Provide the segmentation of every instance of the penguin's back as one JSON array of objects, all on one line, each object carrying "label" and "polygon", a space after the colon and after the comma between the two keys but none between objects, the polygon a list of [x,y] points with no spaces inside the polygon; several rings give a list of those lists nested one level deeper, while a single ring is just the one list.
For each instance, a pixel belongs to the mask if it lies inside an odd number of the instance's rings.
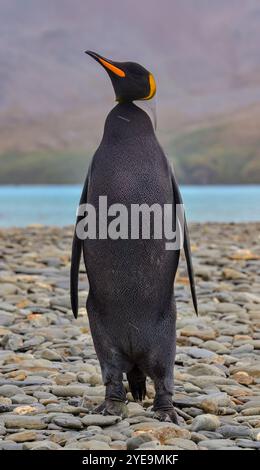
[{"label": "penguin's back", "polygon": [[179,257],[179,251],[170,251],[165,249],[165,239],[130,239],[131,230],[130,217],[132,204],[146,204],[150,206],[157,203],[161,206],[174,203],[171,177],[167,160],[156,138],[150,118],[144,111],[132,104],[119,104],[109,113],[105,125],[103,139],[92,160],[87,202],[96,207],[97,221],[99,216],[99,196],[107,196],[108,209],[112,204],[122,204],[127,208],[129,217],[128,230],[129,239],[98,239],[99,233],[97,229],[97,240],[84,240],[84,255],[90,286],[90,295],[93,301],[98,303],[107,313],[123,309],[128,315],[145,315],[146,310],[160,316],[172,300],[173,284]]}]

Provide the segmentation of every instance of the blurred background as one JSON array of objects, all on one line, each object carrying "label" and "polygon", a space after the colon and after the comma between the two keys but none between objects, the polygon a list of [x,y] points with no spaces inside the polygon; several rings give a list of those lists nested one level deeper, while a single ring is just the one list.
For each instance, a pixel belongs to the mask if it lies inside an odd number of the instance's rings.
[{"label": "blurred background", "polygon": [[169,158],[173,162],[179,182],[183,185],[183,193],[190,220],[207,220],[226,221],[260,220],[260,88],[260,0],[141,0],[122,1],[118,0],[0,0],[0,225],[24,225],[35,222],[60,225],[74,222],[75,209],[90,159],[101,139],[106,115],[114,105],[113,89],[106,73],[90,58],[84,54],[84,49],[91,49],[111,59],[137,61],[153,72],[157,82],[157,98],[158,137]]}]

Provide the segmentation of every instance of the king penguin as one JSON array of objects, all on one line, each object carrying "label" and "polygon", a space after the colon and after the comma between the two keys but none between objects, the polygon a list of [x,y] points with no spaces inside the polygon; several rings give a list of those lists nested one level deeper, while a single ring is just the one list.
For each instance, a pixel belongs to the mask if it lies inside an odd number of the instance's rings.
[{"label": "king penguin", "polygon": [[[90,328],[106,391],[104,402],[96,409],[96,413],[127,416],[126,390],[123,384],[123,373],[127,374],[129,388],[135,400],[141,401],[146,396],[146,377],[150,377],[154,383],[155,395],[153,406],[154,416],[161,421],[178,422],[173,402],[173,375],[176,345],[176,308],[174,294],[174,283],[181,249],[165,250],[165,239],[133,239],[89,238],[82,240],[75,229],[72,246],[71,267],[71,303],[73,314],[77,319],[78,309],[78,276],[82,251],[89,283],[87,306]],[[108,206],[120,203],[130,209],[131,204],[155,204],[182,204],[182,199],[174,173],[156,137],[150,116],[133,101],[152,99],[156,92],[156,84],[153,74],[135,62],[115,62],[91,51],[85,51],[107,71],[114,89],[117,103],[106,118],[102,140],[92,159],[80,199],[80,205],[88,203],[95,207],[99,219],[99,197],[106,195]],[[197,303],[188,230],[185,217],[183,243],[194,307],[197,314]],[[76,225],[83,219],[78,215]]]}]

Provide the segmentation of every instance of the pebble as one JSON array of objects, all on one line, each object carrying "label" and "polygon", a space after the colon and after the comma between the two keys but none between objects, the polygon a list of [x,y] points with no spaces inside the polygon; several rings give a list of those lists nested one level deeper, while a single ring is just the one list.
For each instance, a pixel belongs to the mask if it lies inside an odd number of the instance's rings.
[{"label": "pebble", "polygon": [[94,440],[85,441],[81,441],[69,444],[64,447],[65,450],[110,450],[110,446],[107,443],[93,439]]},{"label": "pebble", "polygon": [[241,412],[241,414],[245,416],[260,415],[260,405],[258,406],[256,406],[244,409]]},{"label": "pebble", "polygon": [[[157,449],[160,444],[158,441],[152,440],[154,441],[149,441],[149,444],[148,442],[144,442],[139,445],[138,449],[143,450],[152,450]],[[163,446],[160,447],[160,448],[161,449]]]},{"label": "pebble", "polygon": [[143,407],[139,404],[138,403],[130,402],[128,405],[128,412],[129,418],[131,418],[135,416],[140,416],[140,417],[145,415],[145,411]]},{"label": "pebble", "polygon": [[7,432],[5,427],[1,424],[0,425],[0,436],[4,436],[6,433]]},{"label": "pebble", "polygon": [[17,404],[30,404],[34,403],[38,401],[35,397],[29,395],[23,394],[19,394],[12,396],[12,403]]},{"label": "pebble", "polygon": [[71,384],[71,383],[76,381],[76,376],[74,373],[68,372],[64,372],[66,373],[57,374],[55,377],[55,381],[57,385],[66,385]]},{"label": "pebble", "polygon": [[200,434],[204,436],[203,440],[204,439],[206,438],[209,439],[222,439],[223,437],[220,433],[212,431],[206,431],[202,430],[201,429]]},{"label": "pebble", "polygon": [[[122,441],[126,440],[127,438],[124,434],[118,431],[114,431],[109,428],[105,428],[107,429],[104,429],[104,434],[108,435],[111,439],[111,440]],[[88,431],[90,428],[92,427],[88,427]]]},{"label": "pebble", "polygon": [[76,429],[81,429],[83,426],[81,420],[78,418],[68,415],[69,416],[61,417],[57,417],[53,418],[52,422],[58,426],[65,428]]},{"label": "pebble", "polygon": [[76,385],[72,384],[74,385],[60,386],[54,386],[51,390],[54,395],[61,397],[79,396],[83,396],[85,392],[86,388],[84,385],[79,385],[81,384]]},{"label": "pebble", "polygon": [[259,364],[254,364],[250,365],[247,369],[247,373],[252,377],[256,378],[260,378],[260,364],[258,363]]},{"label": "pebble", "polygon": [[117,440],[119,441],[114,440],[116,441],[111,442],[110,447],[113,450],[124,450],[128,449],[126,447],[126,445],[124,441]]},{"label": "pebble", "polygon": [[200,328],[197,327],[192,325],[193,326],[187,326],[183,328],[179,331],[182,336],[194,336],[199,338],[203,340],[208,340],[213,339],[217,336],[216,335],[215,331],[211,328],[210,327],[206,328],[203,326]]},{"label": "pebble", "polygon": [[197,450],[198,448],[198,446],[191,440],[179,438],[171,438],[167,440],[166,440],[165,444],[167,445],[176,446],[184,450]]},{"label": "pebble", "polygon": [[210,414],[205,414],[197,416],[196,416],[193,421],[191,426],[191,430],[197,432],[202,430],[211,431],[216,431],[216,429],[220,427],[220,422],[218,417]]},{"label": "pebble", "polygon": [[213,340],[209,340],[204,343],[204,348],[205,348],[217,354],[229,354],[229,348],[222,344],[218,341]]},{"label": "pebble", "polygon": [[0,450],[21,450],[23,449],[23,445],[22,443],[18,443],[7,441],[0,441]]},{"label": "pebble", "polygon": [[14,385],[4,385],[0,386],[0,396],[5,397],[11,397],[19,393],[20,392],[20,388],[18,386]]},{"label": "pebble", "polygon": [[237,372],[231,377],[239,383],[245,385],[249,385],[253,383],[253,378],[245,371],[241,371]]},{"label": "pebble", "polygon": [[43,418],[37,417],[39,416],[35,416],[9,415],[11,416],[6,416],[4,420],[6,428],[17,429],[15,428],[35,429],[35,430],[39,429],[43,429],[47,428],[47,425]]},{"label": "pebble", "polygon": [[211,376],[217,377],[215,376],[225,377],[225,372],[223,371],[219,368],[213,365],[203,364],[197,364],[199,365],[194,365],[190,367],[187,369],[187,373],[192,375],[195,376],[208,376],[213,375]]},{"label": "pebble", "polygon": [[25,431],[14,433],[10,435],[9,435],[7,439],[16,442],[22,442],[33,441],[37,440],[37,432],[33,431]]},{"label": "pebble", "polygon": [[61,361],[62,358],[61,357],[57,352],[49,349],[46,349],[41,352],[41,357],[48,360],[53,361]]},{"label": "pebble", "polygon": [[6,297],[7,296],[11,294],[16,294],[18,289],[17,288],[15,284],[7,283],[0,283],[0,296]]},{"label": "pebble", "polygon": [[236,439],[236,443],[239,447],[246,448],[260,449],[260,441],[255,441],[248,439],[242,439],[238,438],[240,439]]},{"label": "pebble", "polygon": [[151,435],[158,439],[160,443],[165,444],[166,440],[173,438],[178,437],[186,439],[190,439],[190,434],[189,430],[181,427],[174,424],[169,425],[169,423],[165,423],[165,426],[161,427],[160,426],[156,427],[151,431]]},{"label": "pebble", "polygon": [[231,280],[246,279],[247,277],[245,273],[243,273],[240,271],[230,268],[225,268],[224,270],[223,268],[222,274],[224,279]]},{"label": "pebble", "polygon": [[[30,446],[28,447],[32,450],[38,450],[36,451],[43,450],[62,450],[62,447],[53,441],[45,440],[41,442],[34,443]],[[27,448],[29,448],[24,446],[25,450]]]},{"label": "pebble", "polygon": [[252,439],[254,436],[252,429],[246,426],[241,425],[239,426],[229,425],[225,425],[220,427],[219,426],[218,432],[223,435],[224,438],[245,438]]},{"label": "pebble", "polygon": [[200,448],[204,447],[208,449],[209,450],[219,450],[224,449],[229,447],[233,447],[235,446],[235,442],[229,439],[208,439],[199,442],[199,446]]},{"label": "pebble", "polygon": [[121,417],[117,416],[108,416],[110,415],[104,416],[106,415],[90,414],[92,415],[87,415],[82,418],[82,422],[84,426],[91,426],[95,425],[100,426],[110,426],[121,421]]},{"label": "pebble", "polygon": [[100,434],[102,433],[99,434],[95,434],[95,440],[108,443],[109,445],[111,442],[111,438],[108,436],[104,434]]},{"label": "pebble", "polygon": [[204,348],[199,348],[194,346],[192,347],[182,348],[183,352],[185,352],[191,357],[197,359],[203,359],[207,360],[208,359],[212,359],[216,357],[216,354],[213,352],[209,350]]},{"label": "pebble", "polygon": [[136,449],[144,443],[150,442],[152,439],[152,438],[149,434],[143,433],[138,436],[129,438],[126,442],[127,450],[132,450]]}]

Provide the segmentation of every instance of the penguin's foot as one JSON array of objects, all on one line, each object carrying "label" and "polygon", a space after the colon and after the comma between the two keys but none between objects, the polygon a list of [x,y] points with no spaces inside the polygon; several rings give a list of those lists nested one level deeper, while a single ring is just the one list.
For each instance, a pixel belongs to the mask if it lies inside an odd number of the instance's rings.
[{"label": "penguin's foot", "polygon": [[172,422],[176,424],[178,424],[178,417],[174,407],[171,408],[166,410],[164,409],[160,409],[154,410],[154,418],[160,420],[158,421],[167,422]]},{"label": "penguin's foot", "polygon": [[154,415],[154,417],[160,421],[171,422],[178,424],[178,417],[173,404],[172,398],[172,394],[166,391],[165,393],[157,393],[155,396],[153,407]]},{"label": "penguin's foot", "polygon": [[122,401],[110,399],[106,399],[103,403],[96,408],[94,410],[95,413],[106,415],[113,415],[120,416],[125,419],[128,415],[128,409],[126,403]]}]

